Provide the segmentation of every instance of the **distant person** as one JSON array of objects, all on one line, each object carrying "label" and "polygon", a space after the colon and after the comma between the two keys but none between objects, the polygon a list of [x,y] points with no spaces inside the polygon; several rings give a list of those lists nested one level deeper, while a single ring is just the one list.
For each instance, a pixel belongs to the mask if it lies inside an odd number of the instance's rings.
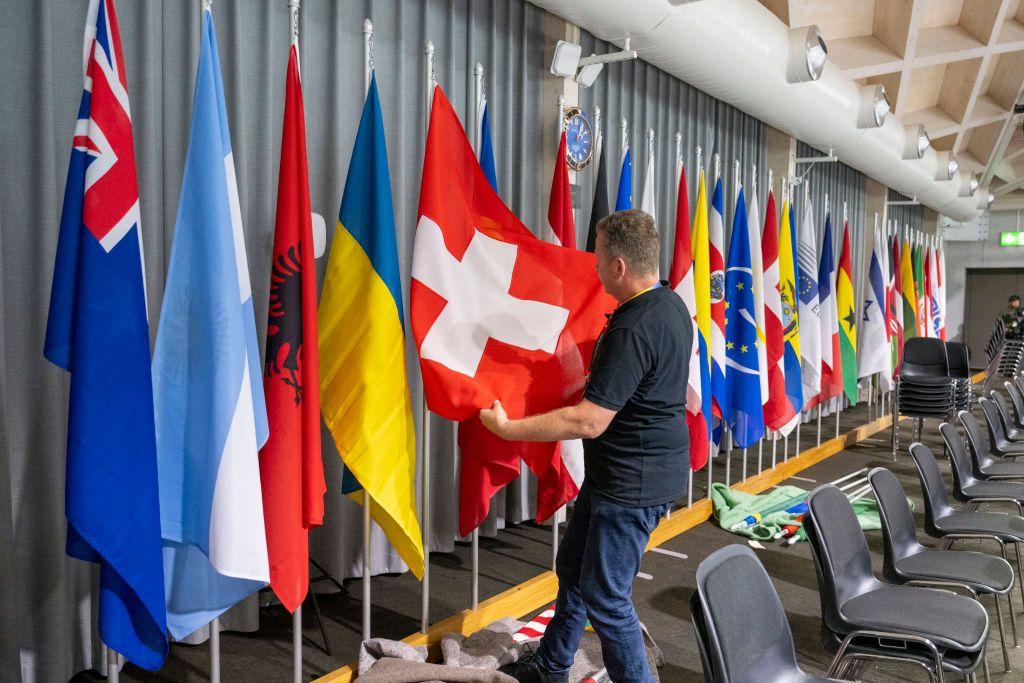
[{"label": "distant person", "polygon": [[1008,307],[1002,314],[1001,318],[1005,328],[1006,338],[1011,339],[1021,339],[1024,335],[1024,310],[1021,306],[1021,297],[1015,294],[1008,297]]}]

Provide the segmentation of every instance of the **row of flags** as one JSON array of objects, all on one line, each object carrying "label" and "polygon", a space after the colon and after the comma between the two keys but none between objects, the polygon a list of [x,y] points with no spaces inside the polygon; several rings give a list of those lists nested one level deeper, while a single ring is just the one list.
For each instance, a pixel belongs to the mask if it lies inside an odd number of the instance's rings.
[{"label": "row of flags", "polygon": [[[898,370],[903,340],[912,335],[945,338],[944,256],[938,243],[910,233],[901,241],[897,230],[875,230],[860,315],[856,306],[850,225],[844,216],[838,255],[834,251],[832,216],[827,211],[820,241],[809,199],[798,222],[794,203],[787,197],[778,213],[773,192],[769,191],[762,222],[756,192],[747,204],[743,187],[737,189],[727,264],[724,260],[722,181],[715,180],[709,216],[707,196],[710,187],[701,169],[697,184],[697,199],[691,222],[685,170],[678,160],[675,235],[668,281],[694,315],[696,337],[686,396],[692,468],[701,468],[720,443],[722,423],[729,427],[738,446],[749,447],[770,432],[786,435],[795,427],[801,412],[842,398],[851,405],[858,401],[859,381],[877,375],[888,388]],[[622,153],[617,209],[632,208],[629,148]],[[639,207],[653,214],[653,153],[649,152]],[[595,198],[604,194],[603,160],[600,156]]]},{"label": "row of flags", "polygon": [[[368,87],[318,303],[299,56],[295,39],[289,51],[270,292],[265,354],[261,362],[230,134],[212,14],[205,10],[188,148],[155,347],[150,355],[140,210],[125,66],[113,0],[91,0],[87,16],[84,82],[62,211],[44,355],[71,374],[66,487],[69,555],[101,565],[100,633],[106,645],[152,671],[163,665],[169,636],[180,640],[268,583],[287,610],[298,608],[308,589],[308,532],[323,522],[325,483],[321,454],[321,417],[346,465],[342,491],[361,503],[367,494],[373,517],[412,572],[422,577],[425,561],[416,503],[416,442],[405,356],[406,322],[381,104],[375,76]],[[551,242],[537,239],[499,198],[487,108],[482,106],[476,151],[439,85],[434,90],[418,208],[408,314],[429,410],[460,424],[459,532],[467,534],[484,519],[492,494],[519,475],[522,462],[538,477],[538,519],[545,519],[575,497],[583,477],[580,443],[509,443],[492,436],[477,419],[478,411],[500,398],[512,419],[578,403],[593,350],[615,301],[605,294],[595,272],[595,220],[609,213],[605,154],[597,141],[597,186],[585,250],[577,250],[563,133],[554,172],[548,218]],[[724,243],[724,200],[721,180],[711,185],[701,169],[692,218],[684,168],[678,163],[676,233],[669,281],[693,313],[695,341],[686,401],[692,467],[703,467],[726,425],[743,448],[771,431],[787,434],[805,408],[843,393],[855,402],[857,378],[882,361],[861,345],[859,373],[848,224],[836,266],[828,217],[820,255],[809,202],[798,230],[793,204],[768,195],[763,220],[756,197],[737,190],[728,253]],[[891,342],[912,334],[945,334],[942,256],[921,244],[890,242],[876,232],[868,290],[878,314],[865,304],[864,338],[881,333]],[[630,173],[622,172],[616,209],[632,206]],[[649,163],[642,204],[653,207],[653,163]],[[870,370],[889,377],[898,360],[888,353],[888,365]],[[621,170],[631,167],[627,148]]]},{"label": "row of flags", "polygon": [[375,81],[369,87],[351,161],[319,307],[317,296],[305,126],[297,37],[289,48],[273,251],[265,355],[260,359],[249,270],[214,24],[209,7],[204,14],[188,146],[155,346],[151,356],[139,198],[125,65],[113,0],[90,0],[85,28],[84,83],[64,197],[44,351],[45,357],[70,373],[66,490],[67,554],[100,565],[99,630],[104,643],[142,668],[158,670],[167,656],[169,637],[180,640],[267,584],[288,610],[295,611],[308,592],[308,531],[322,523],[326,488],[321,451],[321,415],[347,467],[342,488],[362,501],[361,488],[369,494],[372,515],[413,573],[422,577],[424,563],[415,492],[415,437],[405,363],[404,313],[381,108]]}]

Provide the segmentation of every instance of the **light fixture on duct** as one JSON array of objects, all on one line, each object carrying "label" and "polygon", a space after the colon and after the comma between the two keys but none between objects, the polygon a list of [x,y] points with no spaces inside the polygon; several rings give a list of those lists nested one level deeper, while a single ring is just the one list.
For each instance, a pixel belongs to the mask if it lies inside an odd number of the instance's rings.
[{"label": "light fixture on duct", "polygon": [[990,208],[991,206],[994,202],[996,198],[996,197],[993,193],[989,192],[987,196],[987,204],[986,208]]},{"label": "light fixture on duct", "polygon": [[905,137],[905,144],[903,154],[903,159],[921,159],[930,146],[930,139],[923,125],[918,123],[917,125],[909,125],[904,127]]},{"label": "light fixture on duct", "polygon": [[864,128],[881,127],[890,111],[890,105],[883,85],[879,84],[861,86],[858,119],[858,128]]},{"label": "light fixture on duct", "polygon": [[789,32],[789,58],[787,66],[787,80],[792,83],[815,81],[819,79],[823,71],[827,58],[828,51],[818,26],[812,25],[793,29]]},{"label": "light fixture on duct", "polygon": [[581,59],[582,49],[580,45],[566,41],[559,40],[556,44],[550,70],[553,75],[564,78],[573,78],[581,87],[590,87],[595,81],[602,70],[605,63],[635,59],[639,54],[630,48],[630,38],[626,37],[623,41],[623,49],[617,52],[601,55],[592,54],[588,57]]},{"label": "light fixture on duct", "polygon": [[959,187],[958,196],[963,197],[969,197],[974,196],[979,185],[979,181],[976,175],[965,172],[961,172],[958,174],[959,178]]},{"label": "light fixture on duct", "polygon": [[948,181],[954,178],[959,168],[958,162],[952,151],[946,150],[936,152],[937,163],[935,180],[940,181]]},{"label": "light fixture on duct", "polygon": [[970,195],[974,196],[979,186],[979,180],[976,175],[972,174],[968,184]]}]

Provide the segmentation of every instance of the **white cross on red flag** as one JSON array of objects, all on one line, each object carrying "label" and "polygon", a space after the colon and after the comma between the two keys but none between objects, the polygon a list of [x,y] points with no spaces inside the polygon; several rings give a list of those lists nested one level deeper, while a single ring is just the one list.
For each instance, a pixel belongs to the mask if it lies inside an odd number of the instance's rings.
[{"label": "white cross on red flag", "polygon": [[[465,421],[500,399],[511,419],[541,413],[576,403],[581,397],[590,356],[615,300],[605,294],[596,275],[594,254],[548,244],[535,237],[503,203],[486,180],[453,109],[438,86],[435,90],[423,170],[410,296],[412,325],[429,409],[447,419]],[[460,533],[469,533],[485,517],[490,496],[517,475],[520,456],[538,476],[564,479],[564,496],[575,496],[575,487],[551,444],[519,444],[513,449],[494,437],[493,447],[466,453],[466,443],[488,443],[487,434],[469,433],[465,427],[459,430],[463,453],[460,492]],[[538,501],[538,517],[550,506],[560,507],[566,500]]]}]

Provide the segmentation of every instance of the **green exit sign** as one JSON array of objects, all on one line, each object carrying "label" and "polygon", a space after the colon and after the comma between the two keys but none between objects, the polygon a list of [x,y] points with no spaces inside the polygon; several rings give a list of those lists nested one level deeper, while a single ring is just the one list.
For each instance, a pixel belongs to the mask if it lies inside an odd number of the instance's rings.
[{"label": "green exit sign", "polygon": [[1006,247],[1011,246],[1024,246],[1024,231],[1020,231],[1016,232],[1001,232],[1000,237],[1000,246]]}]

